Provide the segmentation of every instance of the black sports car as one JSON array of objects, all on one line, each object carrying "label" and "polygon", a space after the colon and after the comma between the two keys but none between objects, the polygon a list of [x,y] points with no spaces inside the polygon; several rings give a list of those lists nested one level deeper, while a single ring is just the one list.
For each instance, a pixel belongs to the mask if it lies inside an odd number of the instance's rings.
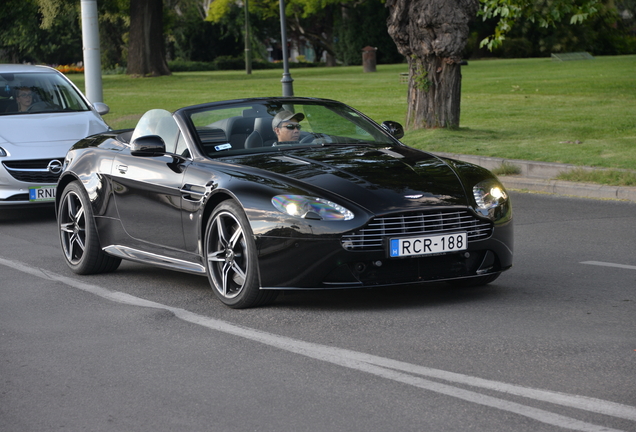
[{"label": "black sports car", "polygon": [[508,195],[495,176],[483,168],[455,160],[441,158],[399,143],[404,131],[398,122],[377,124],[358,111],[334,100],[280,97],[217,102],[183,108],[172,113],[157,109],[146,112],[134,130],[111,131],[85,138],[74,145],[67,154],[56,192],[57,219],[64,258],[74,273],[83,274],[114,271],[124,259],[207,276],[218,298],[229,307],[244,308],[272,302],[279,290],[371,287],[442,281],[463,286],[482,285],[491,282],[512,265],[513,234],[512,211]]}]

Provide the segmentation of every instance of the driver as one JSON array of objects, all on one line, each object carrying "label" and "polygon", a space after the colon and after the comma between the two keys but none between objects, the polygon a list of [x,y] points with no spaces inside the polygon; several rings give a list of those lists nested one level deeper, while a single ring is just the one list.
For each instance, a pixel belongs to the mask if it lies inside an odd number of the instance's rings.
[{"label": "driver", "polygon": [[272,126],[277,138],[277,143],[299,143],[301,125],[298,123],[306,117],[301,113],[293,113],[287,110],[283,110],[276,114],[272,122]]},{"label": "driver", "polygon": [[33,92],[31,88],[27,87],[20,87],[17,89],[16,100],[18,109],[16,110],[19,112],[26,112],[33,102]]}]

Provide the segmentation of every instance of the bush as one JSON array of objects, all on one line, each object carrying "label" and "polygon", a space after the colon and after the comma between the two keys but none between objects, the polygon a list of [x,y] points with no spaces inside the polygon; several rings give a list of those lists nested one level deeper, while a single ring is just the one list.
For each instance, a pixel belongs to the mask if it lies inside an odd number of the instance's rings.
[{"label": "bush", "polygon": [[[213,71],[220,70],[245,70],[245,60],[243,57],[221,56],[210,62],[205,62],[178,60],[173,60],[168,62],[169,69],[173,72]],[[283,62],[272,63],[255,58],[252,62],[252,70],[275,69],[283,69]],[[325,63],[295,62],[289,62],[289,68],[301,68],[325,66]]]},{"label": "bush", "polygon": [[168,66],[171,72],[181,72],[204,71],[209,71],[218,70],[217,65],[213,62],[188,61],[178,59],[180,60],[176,60],[168,61]]},{"label": "bush", "polygon": [[502,57],[507,58],[526,58],[533,57],[533,46],[531,42],[527,39],[523,38],[512,38],[504,41],[501,47],[501,51]]}]

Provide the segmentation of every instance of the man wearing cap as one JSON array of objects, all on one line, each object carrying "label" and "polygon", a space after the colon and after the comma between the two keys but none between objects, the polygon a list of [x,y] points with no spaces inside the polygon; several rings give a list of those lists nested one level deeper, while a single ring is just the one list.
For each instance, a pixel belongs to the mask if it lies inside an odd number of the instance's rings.
[{"label": "man wearing cap", "polygon": [[272,126],[274,131],[277,136],[277,144],[284,143],[299,143],[301,125],[298,123],[306,117],[301,113],[293,113],[287,110],[283,110],[276,114],[272,122]]}]

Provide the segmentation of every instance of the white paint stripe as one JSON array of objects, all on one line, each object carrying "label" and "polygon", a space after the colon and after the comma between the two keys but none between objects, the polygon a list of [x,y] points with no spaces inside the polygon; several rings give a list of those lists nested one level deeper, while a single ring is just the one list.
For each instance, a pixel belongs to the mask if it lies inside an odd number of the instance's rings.
[{"label": "white paint stripe", "polygon": [[579,263],[581,264],[592,265],[610,267],[621,268],[625,269],[636,270],[636,266],[620,264],[603,262],[593,261],[587,261]]},{"label": "white paint stripe", "polygon": [[47,280],[56,281],[116,302],[137,306],[168,310],[183,320],[218,331],[249,339],[302,355],[361,371],[420,388],[454,397],[474,403],[522,415],[541,422],[573,430],[589,432],[621,432],[613,429],[588,423],[535,408],[421,378],[410,374],[421,375],[538,400],[629,420],[636,420],[636,407],[629,406],[593,398],[528,388],[425,367],[349,350],[306,342],[253,329],[196,314],[186,310],[172,307],[94,285],[88,284],[38,268],[33,268],[19,262],[0,258],[0,264]]}]

